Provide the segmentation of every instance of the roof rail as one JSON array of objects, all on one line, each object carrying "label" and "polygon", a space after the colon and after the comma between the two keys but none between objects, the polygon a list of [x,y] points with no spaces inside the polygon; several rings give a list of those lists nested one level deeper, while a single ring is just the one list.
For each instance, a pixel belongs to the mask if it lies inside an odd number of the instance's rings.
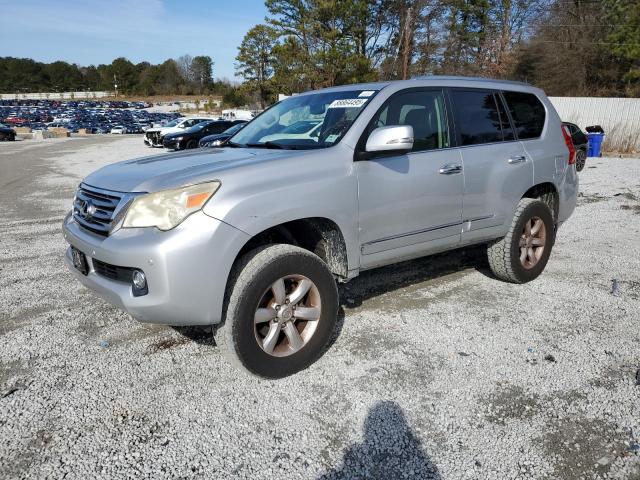
[{"label": "roof rail", "polygon": [[415,76],[410,79],[415,80],[428,80],[432,79],[437,80],[456,80],[473,81],[492,82],[510,84],[525,86],[532,86],[525,82],[498,79],[481,77],[459,76],[437,75],[421,75],[419,76]]}]

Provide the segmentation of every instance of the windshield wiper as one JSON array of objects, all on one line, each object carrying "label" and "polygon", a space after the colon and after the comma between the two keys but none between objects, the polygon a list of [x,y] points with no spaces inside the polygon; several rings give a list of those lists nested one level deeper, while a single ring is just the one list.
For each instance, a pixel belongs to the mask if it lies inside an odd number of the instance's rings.
[{"label": "windshield wiper", "polygon": [[243,145],[230,141],[228,141],[221,146],[228,146],[234,148],[240,148],[244,147]]},{"label": "windshield wiper", "polygon": [[270,141],[265,141],[267,142],[259,143],[250,143],[246,144],[247,147],[256,148],[278,149],[288,149],[291,147]]}]

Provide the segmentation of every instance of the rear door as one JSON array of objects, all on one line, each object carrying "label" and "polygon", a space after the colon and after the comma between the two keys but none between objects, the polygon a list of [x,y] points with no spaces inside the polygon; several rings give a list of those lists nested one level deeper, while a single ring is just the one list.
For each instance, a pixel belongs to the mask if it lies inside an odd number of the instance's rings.
[{"label": "rear door", "polygon": [[414,150],[407,153],[392,153],[355,162],[358,180],[359,210],[359,231],[361,246],[361,266],[365,268],[412,256],[419,252],[426,252],[437,247],[458,245],[460,239],[463,181],[461,158],[459,150],[452,147],[452,133],[448,119],[445,92],[441,89],[410,89],[395,94],[384,104],[374,117],[363,137],[365,143],[369,133],[375,128],[394,125],[412,125],[414,132]]},{"label": "rear door", "polygon": [[463,203],[463,212],[462,243],[471,243],[484,239],[495,238],[504,234],[505,222],[512,217],[515,207],[522,196],[533,183],[533,163],[516,137],[500,93],[496,91],[480,89],[450,89],[465,176]]}]

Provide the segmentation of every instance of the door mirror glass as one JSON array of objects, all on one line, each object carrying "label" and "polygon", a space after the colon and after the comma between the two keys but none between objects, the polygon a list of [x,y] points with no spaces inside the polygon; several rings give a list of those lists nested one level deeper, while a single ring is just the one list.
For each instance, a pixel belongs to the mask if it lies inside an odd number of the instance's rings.
[{"label": "door mirror glass", "polygon": [[399,151],[409,151],[413,148],[414,134],[412,125],[393,125],[391,126],[379,127],[372,131],[367,140],[366,147],[366,152]]}]

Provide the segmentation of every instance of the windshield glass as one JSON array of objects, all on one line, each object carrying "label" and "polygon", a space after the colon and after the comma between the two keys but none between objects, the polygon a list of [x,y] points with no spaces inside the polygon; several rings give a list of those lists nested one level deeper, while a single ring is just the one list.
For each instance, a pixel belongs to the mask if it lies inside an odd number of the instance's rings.
[{"label": "windshield glass", "polygon": [[171,122],[165,124],[165,127],[172,127],[177,125],[179,121],[183,120],[181,119],[175,119],[177,120],[169,121]]},{"label": "windshield glass", "polygon": [[298,149],[327,148],[340,141],[358,115],[377,92],[373,90],[359,90],[353,90],[315,93],[291,97],[275,105],[253,120],[232,137],[232,145],[244,147],[281,148]]}]

